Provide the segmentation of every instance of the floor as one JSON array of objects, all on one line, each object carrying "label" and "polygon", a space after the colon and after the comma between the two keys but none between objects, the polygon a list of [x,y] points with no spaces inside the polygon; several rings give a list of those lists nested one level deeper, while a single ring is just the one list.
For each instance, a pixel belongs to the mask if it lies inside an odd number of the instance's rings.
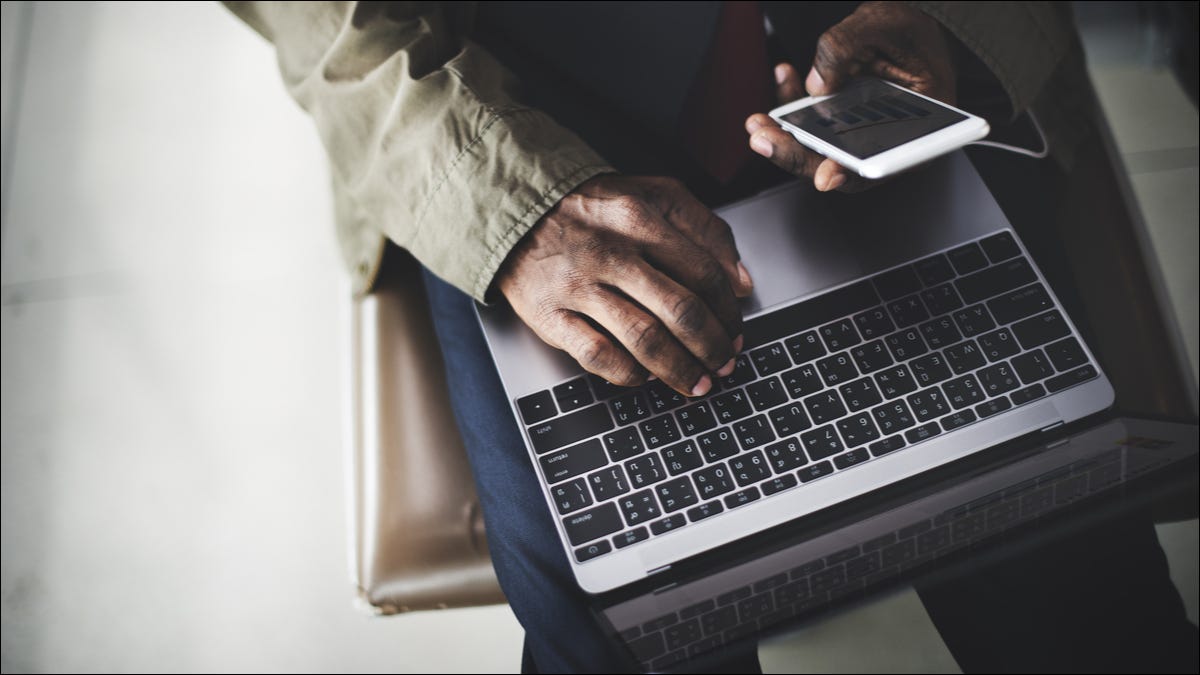
[{"label": "floor", "polygon": [[[520,656],[520,629],[507,606],[375,618],[355,608],[346,560],[343,476],[343,324],[348,289],[335,254],[324,155],[306,115],[289,100],[279,81],[270,47],[222,8],[211,3],[50,4],[6,2],[3,6],[3,212],[0,445],[3,521],[1,664],[3,671],[516,671]],[[1196,371],[1197,113],[1163,69],[1117,55],[1093,69],[1151,239],[1163,262],[1164,282]],[[766,671],[958,671],[912,591],[901,591],[794,636],[762,645],[760,654]],[[1174,563],[1197,548],[1194,521],[1159,530]],[[1172,569],[1195,622],[1196,570]],[[853,640],[864,631],[891,636],[877,643],[908,645],[904,651],[874,652]],[[1141,113],[1131,101],[1163,100],[1154,125],[1129,123]]]}]

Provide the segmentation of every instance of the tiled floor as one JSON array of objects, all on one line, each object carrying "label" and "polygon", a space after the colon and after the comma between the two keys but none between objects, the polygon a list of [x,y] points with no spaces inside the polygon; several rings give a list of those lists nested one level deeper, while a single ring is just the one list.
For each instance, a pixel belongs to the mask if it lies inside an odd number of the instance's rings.
[{"label": "tiled floor", "polygon": [[[506,606],[376,619],[354,610],[345,557],[345,513],[342,488],[342,420],[341,326],[347,289],[334,252],[325,163],[310,122],[282,91],[269,47],[216,4],[3,4],[4,169],[2,311],[2,665],[4,671],[122,670],[228,670],[515,671],[520,661],[520,630]],[[957,670],[911,591],[903,591],[813,629],[762,646],[767,671]],[[1191,145],[1122,140],[1122,113],[1109,110],[1149,227],[1173,223],[1154,239],[1195,365],[1196,287],[1196,119],[1193,107],[1179,111]],[[849,638],[864,630],[889,631],[908,652],[871,653]],[[1098,73],[1101,93],[1171,85],[1168,80]],[[1195,552],[1195,521],[1163,536],[1166,547]],[[1193,621],[1196,572],[1172,570],[1190,591]],[[465,635],[473,649],[446,649]]]}]

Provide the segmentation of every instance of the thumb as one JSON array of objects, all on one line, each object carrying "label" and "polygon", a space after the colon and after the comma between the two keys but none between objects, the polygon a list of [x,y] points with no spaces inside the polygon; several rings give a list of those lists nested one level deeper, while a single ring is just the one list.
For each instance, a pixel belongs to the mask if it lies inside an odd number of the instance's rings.
[{"label": "thumb", "polygon": [[801,81],[799,71],[789,63],[779,63],[774,70],[774,74],[777,85],[776,93],[779,103],[787,103],[798,99],[804,96],[804,87]]},{"label": "thumb", "polygon": [[855,54],[854,43],[847,31],[835,26],[823,34],[818,41],[812,68],[807,76],[805,85],[810,95],[828,95],[838,90],[850,79],[858,75],[862,68],[862,64]]}]

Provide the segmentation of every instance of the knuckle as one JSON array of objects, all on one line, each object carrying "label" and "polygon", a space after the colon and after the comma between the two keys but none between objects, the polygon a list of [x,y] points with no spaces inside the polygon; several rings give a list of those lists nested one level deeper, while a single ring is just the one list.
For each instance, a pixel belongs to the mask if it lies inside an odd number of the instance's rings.
[{"label": "knuckle", "polygon": [[575,344],[575,352],[577,361],[587,370],[598,373],[606,370],[611,365],[613,348],[607,339],[596,335],[580,337]]},{"label": "knuckle", "polygon": [[700,264],[698,282],[700,287],[711,293],[720,292],[726,285],[725,270],[714,260],[710,258]]},{"label": "knuckle", "polygon": [[641,370],[631,363],[626,362],[611,368],[604,376],[610,383],[628,387],[640,385],[644,382],[645,378]]},{"label": "knuckle", "polygon": [[648,317],[637,320],[630,324],[626,330],[626,340],[631,350],[638,353],[654,354],[662,347],[665,337],[665,330],[659,322]]},{"label": "knuckle", "polygon": [[707,307],[700,298],[690,293],[686,293],[674,298],[669,310],[669,314],[673,323],[686,333],[696,333],[702,330],[706,322]]}]

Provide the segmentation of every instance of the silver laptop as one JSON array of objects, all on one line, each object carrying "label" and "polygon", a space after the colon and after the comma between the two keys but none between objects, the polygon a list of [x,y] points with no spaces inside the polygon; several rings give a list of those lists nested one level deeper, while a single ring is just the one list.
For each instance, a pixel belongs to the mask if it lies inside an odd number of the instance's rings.
[{"label": "silver laptop", "polygon": [[869,192],[851,197],[819,195],[799,182],[721,209],[756,284],[754,295],[743,302],[746,344],[735,371],[703,398],[685,398],[656,381],[637,388],[617,387],[585,373],[569,356],[547,346],[505,306],[477,307],[481,324],[577,580],[585,591],[598,594],[665,571],[680,561],[1021,436],[1048,430],[1110,407],[1114,392],[1087,346],[966,156],[960,151]]}]

